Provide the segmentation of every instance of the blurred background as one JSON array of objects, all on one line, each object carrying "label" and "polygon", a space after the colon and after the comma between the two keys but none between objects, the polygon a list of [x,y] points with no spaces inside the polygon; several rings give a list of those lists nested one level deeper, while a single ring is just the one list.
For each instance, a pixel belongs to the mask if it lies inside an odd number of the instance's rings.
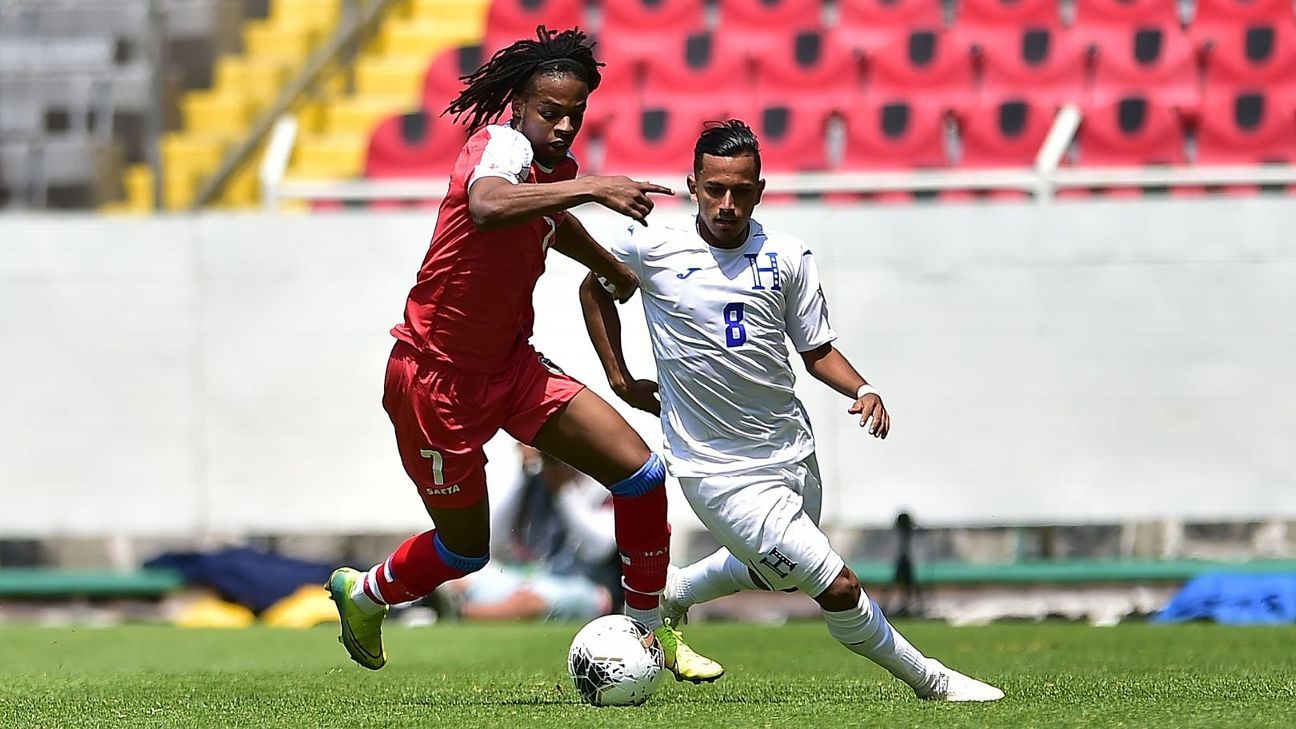
[{"label": "blurred background", "polygon": [[[825,526],[851,564],[890,610],[962,622],[1057,615],[1105,624],[1144,615],[1273,621],[1296,618],[1296,286],[1296,18],[1291,0],[717,0],[6,0],[0,4],[0,620],[103,622],[162,617],[186,624],[310,624],[331,619],[316,584],[336,564],[369,565],[429,521],[400,467],[380,399],[385,358],[465,131],[438,114],[458,91],[458,77],[539,25],[588,28],[606,68],[575,151],[585,172],[640,175],[682,190],[702,120],[739,116],[760,134],[768,192],[757,218],[809,241],[820,264],[840,346],[885,395],[895,423],[885,443],[863,437],[838,397],[803,377],[798,387],[813,416],[825,480]],[[486,583],[437,595],[407,620],[579,617],[615,606],[615,581],[600,582],[595,491],[540,464],[502,435],[487,447],[493,504],[521,495],[523,518],[496,525],[509,557]],[[554,256],[537,292],[536,347],[614,403],[579,319],[576,266]],[[721,599],[699,615],[779,621],[815,608],[798,595]],[[702,556],[715,546],[674,489],[675,561]],[[624,310],[629,363],[643,377],[654,367],[637,303]],[[604,210],[579,211],[597,237],[624,222]],[[684,196],[662,202],[653,219],[685,219],[693,208]],[[661,443],[656,421],[622,408],[651,445]]]}]

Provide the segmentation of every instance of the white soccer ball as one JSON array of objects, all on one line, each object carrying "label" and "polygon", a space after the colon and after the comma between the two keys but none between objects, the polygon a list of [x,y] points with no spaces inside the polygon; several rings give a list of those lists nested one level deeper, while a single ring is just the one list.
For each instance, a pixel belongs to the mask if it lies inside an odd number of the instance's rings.
[{"label": "white soccer ball", "polygon": [[574,638],[568,654],[569,673],[578,692],[586,702],[595,706],[632,706],[641,704],[648,699],[660,684],[664,666],[664,653],[656,635],[642,623],[625,615],[610,615],[595,619],[582,628]]}]

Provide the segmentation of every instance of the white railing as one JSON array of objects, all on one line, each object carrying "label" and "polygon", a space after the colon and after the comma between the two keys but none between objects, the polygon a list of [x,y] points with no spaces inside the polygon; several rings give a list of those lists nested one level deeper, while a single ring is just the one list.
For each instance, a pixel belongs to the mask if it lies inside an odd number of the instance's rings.
[{"label": "white railing", "polygon": [[[766,194],[818,194],[840,192],[872,193],[906,191],[983,190],[1015,190],[1029,193],[1037,203],[1050,204],[1058,190],[1103,187],[1161,187],[1246,184],[1261,185],[1296,184],[1296,165],[1198,166],[1067,168],[1060,165],[1082,120],[1082,112],[1072,104],[1061,107],[1032,167],[983,170],[929,170],[873,172],[771,173],[766,175]],[[442,199],[446,189],[445,178],[325,180],[293,178],[284,176],[295,143],[296,125],[282,121],[270,146],[278,153],[267,154],[261,169],[263,203],[267,210],[276,210],[283,201],[358,201],[391,200],[422,201]]]}]

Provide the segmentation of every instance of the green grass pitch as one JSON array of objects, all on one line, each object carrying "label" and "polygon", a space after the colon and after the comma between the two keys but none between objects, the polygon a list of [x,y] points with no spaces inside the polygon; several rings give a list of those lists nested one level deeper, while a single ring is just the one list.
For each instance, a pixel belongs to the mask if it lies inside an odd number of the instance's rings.
[{"label": "green grass pitch", "polygon": [[810,622],[776,627],[712,623],[689,628],[692,644],[726,664],[729,674],[715,685],[697,687],[668,681],[644,707],[602,710],[580,704],[565,674],[565,651],[577,625],[444,626],[388,630],[389,666],[373,674],[351,664],[329,629],[205,631],[146,626],[97,629],[0,628],[0,727],[130,726],[135,727],[505,727],[523,729],[556,727],[789,728],[866,726],[891,727],[1296,727],[1296,628],[1231,628],[1209,625],[1167,627],[1133,624],[1110,628],[1054,623],[958,628],[932,623],[901,623],[902,630],[933,656],[1004,687],[1008,699],[992,706],[917,702],[905,687],[832,641],[820,624]]}]

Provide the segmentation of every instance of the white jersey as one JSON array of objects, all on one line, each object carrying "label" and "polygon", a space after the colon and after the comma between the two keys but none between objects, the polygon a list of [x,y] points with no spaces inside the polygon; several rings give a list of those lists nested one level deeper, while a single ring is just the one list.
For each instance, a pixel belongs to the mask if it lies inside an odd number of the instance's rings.
[{"label": "white jersey", "polygon": [[766,230],[753,219],[746,243],[737,249],[714,248],[704,241],[693,226],[633,225],[612,244],[612,253],[639,275],[643,305],[657,364],[668,465],[675,476],[703,476],[798,462],[814,452],[813,437],[805,408],[796,397],[786,338],[790,338],[797,351],[804,352],[834,340],[814,258],[806,245],[797,238]]}]

